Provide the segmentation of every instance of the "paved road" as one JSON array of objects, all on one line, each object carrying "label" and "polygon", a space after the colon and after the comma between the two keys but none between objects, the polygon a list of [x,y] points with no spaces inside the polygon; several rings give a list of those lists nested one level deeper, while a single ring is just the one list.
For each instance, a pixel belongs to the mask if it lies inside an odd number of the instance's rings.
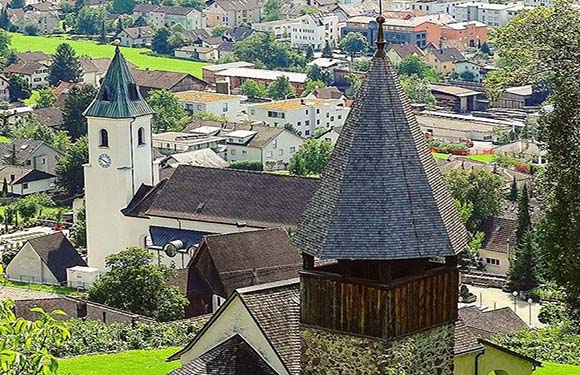
[{"label": "paved road", "polygon": [[[470,291],[477,296],[477,301],[473,305],[489,309],[494,309],[508,307],[514,310],[514,297],[509,293],[504,292],[500,289],[468,286]],[[537,317],[541,307],[540,303],[535,303],[529,304],[525,301],[518,299],[515,308],[516,313],[529,325],[533,328],[542,327],[543,325],[538,321]],[[530,317],[530,311],[531,313],[531,320]],[[465,304],[460,304],[461,306]]]}]

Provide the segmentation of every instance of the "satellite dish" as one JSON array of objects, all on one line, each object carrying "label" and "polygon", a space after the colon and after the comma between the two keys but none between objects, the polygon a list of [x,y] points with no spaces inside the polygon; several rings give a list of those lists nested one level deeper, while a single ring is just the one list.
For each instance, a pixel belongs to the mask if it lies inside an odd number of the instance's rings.
[{"label": "satellite dish", "polygon": [[184,243],[180,240],[173,240],[166,244],[163,248],[164,251],[168,257],[172,258],[176,256],[178,252],[179,251],[184,248]]}]

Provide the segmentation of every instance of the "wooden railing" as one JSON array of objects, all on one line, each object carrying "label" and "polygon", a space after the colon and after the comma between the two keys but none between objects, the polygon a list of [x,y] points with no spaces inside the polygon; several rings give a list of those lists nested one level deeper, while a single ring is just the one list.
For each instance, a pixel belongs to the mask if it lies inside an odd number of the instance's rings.
[{"label": "wooden railing", "polygon": [[457,317],[458,287],[458,273],[456,268],[442,267],[416,277],[397,280],[389,285],[374,284],[363,280],[344,279],[338,275],[315,271],[301,271],[301,324],[367,336],[387,339],[397,337],[445,323],[454,321]]}]

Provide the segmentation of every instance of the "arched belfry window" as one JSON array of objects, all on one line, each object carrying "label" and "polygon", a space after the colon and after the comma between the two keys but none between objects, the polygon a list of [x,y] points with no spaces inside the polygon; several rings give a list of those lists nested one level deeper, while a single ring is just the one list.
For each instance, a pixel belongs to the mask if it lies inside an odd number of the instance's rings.
[{"label": "arched belfry window", "polygon": [[138,145],[145,145],[145,131],[143,127],[142,127],[138,129],[138,134],[137,132],[138,138]]},{"label": "arched belfry window", "polygon": [[103,129],[101,129],[99,133],[99,146],[102,147],[109,147],[109,141],[108,134],[107,130]]}]

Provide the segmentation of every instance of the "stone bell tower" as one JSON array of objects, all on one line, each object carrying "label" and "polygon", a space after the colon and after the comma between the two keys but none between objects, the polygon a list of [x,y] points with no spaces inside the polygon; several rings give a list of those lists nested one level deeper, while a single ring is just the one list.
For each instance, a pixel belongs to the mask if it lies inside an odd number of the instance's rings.
[{"label": "stone bell tower", "polygon": [[383,28],[384,19],[381,14],[377,19],[379,30],[376,53],[364,84],[355,100],[327,167],[322,175],[319,188],[312,198],[293,240],[304,256],[304,269],[301,273],[301,306],[302,374],[382,374],[397,361],[397,351],[404,347],[412,351],[413,363],[407,374],[453,374],[454,321],[457,317],[458,287],[457,254],[466,247],[466,231],[412,112],[407,98],[401,90],[394,67],[386,55]]}]

